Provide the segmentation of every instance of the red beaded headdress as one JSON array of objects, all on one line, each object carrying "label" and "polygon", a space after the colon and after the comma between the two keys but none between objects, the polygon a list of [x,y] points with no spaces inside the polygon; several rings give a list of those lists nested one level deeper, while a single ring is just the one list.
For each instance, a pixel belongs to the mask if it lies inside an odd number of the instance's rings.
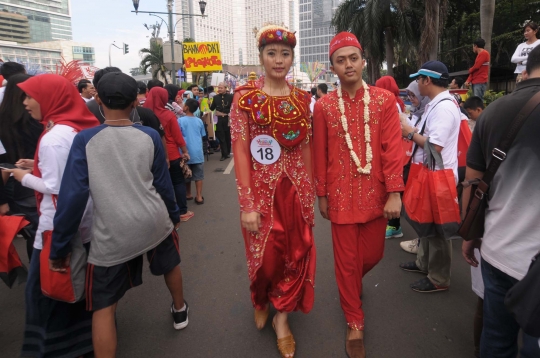
[{"label": "red beaded headdress", "polygon": [[272,25],[262,27],[257,34],[256,38],[258,43],[258,47],[260,48],[266,45],[274,43],[279,43],[291,46],[294,49],[296,45],[297,41],[294,33],[289,31],[285,28],[280,26]]}]

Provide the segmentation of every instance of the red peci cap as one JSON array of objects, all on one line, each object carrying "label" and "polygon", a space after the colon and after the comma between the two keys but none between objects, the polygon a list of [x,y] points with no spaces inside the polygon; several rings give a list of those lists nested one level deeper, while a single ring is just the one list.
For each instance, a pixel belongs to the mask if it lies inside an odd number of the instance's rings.
[{"label": "red peci cap", "polygon": [[341,48],[349,46],[355,47],[363,51],[361,46],[358,40],[355,35],[349,32],[341,32],[335,36],[330,43],[329,50],[329,57],[331,58],[334,52]]}]

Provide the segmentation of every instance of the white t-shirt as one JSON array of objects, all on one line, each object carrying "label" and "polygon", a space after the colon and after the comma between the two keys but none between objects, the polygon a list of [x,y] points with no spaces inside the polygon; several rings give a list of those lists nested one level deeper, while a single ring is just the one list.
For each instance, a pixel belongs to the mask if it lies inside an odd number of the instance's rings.
[{"label": "white t-shirt", "polygon": [[[56,210],[53,200],[53,195],[58,195],[63,174],[74,137],[77,133],[72,127],[64,125],[55,125],[51,130],[44,135],[41,139],[39,147],[39,167],[41,174],[41,178],[28,174],[23,177],[22,185],[35,190],[43,194],[43,199],[40,205],[40,214],[38,228],[34,243],[34,248],[42,250],[42,232],[53,229],[53,221]],[[80,231],[82,236],[83,242],[89,242],[90,237],[91,217],[90,209],[92,205],[87,205],[87,211],[81,223]]]},{"label": "white t-shirt", "polygon": [[4,87],[0,87],[0,105],[2,102],[4,97],[5,91],[5,85]]},{"label": "white t-shirt", "polygon": [[316,100],[313,96],[311,99],[310,108],[311,113],[313,113],[314,109],[314,106],[316,102]]},{"label": "white t-shirt", "polygon": [[[434,98],[426,105],[422,120],[426,122],[424,133],[424,137],[429,137],[431,143],[443,147],[441,154],[445,169],[452,169],[454,173],[456,185],[458,181],[458,156],[458,141],[461,117],[459,106],[452,95],[448,91],[444,91]],[[412,163],[423,163],[424,159],[424,150],[420,147],[416,152]],[[424,123],[419,123],[420,128]],[[437,170],[441,168],[436,167]]]},{"label": "white t-shirt", "polygon": [[511,62],[517,64],[516,69],[514,73],[518,73],[519,74],[523,72],[526,68],[527,59],[529,54],[536,46],[540,45],[540,38],[532,44],[527,44],[526,42],[519,44],[516,50],[511,59]]}]

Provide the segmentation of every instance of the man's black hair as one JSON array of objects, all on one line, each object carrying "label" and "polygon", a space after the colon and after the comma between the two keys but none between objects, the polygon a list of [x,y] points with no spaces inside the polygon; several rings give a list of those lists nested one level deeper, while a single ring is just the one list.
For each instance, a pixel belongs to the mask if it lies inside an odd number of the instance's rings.
[{"label": "man's black hair", "polygon": [[314,88],[311,88],[310,92],[312,96],[316,96],[317,92],[317,88],[316,87],[312,87]]},{"label": "man's black hair", "polygon": [[194,84],[192,84],[188,86],[187,89],[188,91],[192,91],[192,88],[197,87],[195,88],[199,88],[198,85]]},{"label": "man's black hair", "polygon": [[149,92],[152,88],[157,87],[164,87],[164,83],[162,81],[155,79],[151,80],[147,83],[147,89]]},{"label": "man's black hair", "polygon": [[[430,78],[430,79],[433,84],[434,85],[438,87],[447,88],[449,85],[449,79],[438,79],[431,77]],[[419,76],[424,78],[427,76]]]},{"label": "man's black hair", "polygon": [[480,97],[476,96],[471,96],[473,97],[469,97],[464,103],[464,108],[467,109],[475,110],[479,108],[483,110],[484,109],[484,105],[483,101]]},{"label": "man's black hair", "polygon": [[456,84],[457,84],[460,89],[463,86],[464,82],[464,81],[463,77],[455,77],[454,79]]},{"label": "man's black hair", "polygon": [[145,83],[141,81],[137,81],[138,90],[138,94],[145,94],[147,89],[147,87]]},{"label": "man's black hair", "polygon": [[209,93],[210,93],[214,92],[214,88],[213,86],[209,86],[208,88],[207,86],[206,92]]},{"label": "man's black hair", "polygon": [[122,72],[119,68],[115,67],[106,67],[95,72],[93,80],[93,84],[97,91],[97,89],[99,81],[105,74],[115,72]]},{"label": "man's black hair", "polygon": [[86,79],[83,79],[79,81],[77,86],[79,93],[83,93],[82,92],[88,85],[92,83],[90,81]]},{"label": "man's black hair", "polygon": [[197,100],[190,98],[186,100],[185,104],[188,108],[190,113],[195,113],[199,107],[199,104]]},{"label": "man's black hair", "polygon": [[484,48],[486,43],[484,39],[480,38],[476,40],[472,43],[475,45],[479,48],[485,49]]},{"label": "man's black hair", "polygon": [[531,75],[533,71],[540,70],[540,46],[537,46],[530,52],[527,59],[526,70],[527,74]]},{"label": "man's black hair", "polygon": [[[539,28],[538,24],[537,24],[533,21],[529,21],[529,22],[525,24],[524,29],[529,28],[533,31],[537,31]],[[537,37],[538,39],[538,35],[537,33]]]},{"label": "man's black hair", "polygon": [[25,68],[23,65],[16,62],[4,62],[0,68],[0,75],[1,75],[8,81],[11,76],[18,74],[25,74],[26,72]]},{"label": "man's black hair", "polygon": [[317,87],[322,93],[327,94],[328,90],[328,85],[324,83],[321,83],[320,85],[319,83]]}]

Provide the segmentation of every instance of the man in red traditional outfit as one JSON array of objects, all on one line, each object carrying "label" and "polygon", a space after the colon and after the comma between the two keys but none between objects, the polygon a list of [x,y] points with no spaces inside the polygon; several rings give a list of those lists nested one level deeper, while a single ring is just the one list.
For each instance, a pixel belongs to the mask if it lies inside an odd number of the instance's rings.
[{"label": "man in red traditional outfit", "polygon": [[317,102],[314,111],[314,158],[316,193],[319,198],[319,208],[322,216],[331,221],[336,275],[340,296],[340,300],[348,325],[346,348],[349,357],[366,357],[363,341],[364,319],[361,297],[362,293],[362,277],[382,259],[384,248],[386,223],[388,219],[399,217],[401,208],[400,192],[403,191],[401,132],[395,96],[386,90],[367,86],[362,79],[362,72],[365,65],[361,46],[354,34],[343,32],[334,37],[330,45],[330,56],[331,68],[339,77],[342,86]]}]

